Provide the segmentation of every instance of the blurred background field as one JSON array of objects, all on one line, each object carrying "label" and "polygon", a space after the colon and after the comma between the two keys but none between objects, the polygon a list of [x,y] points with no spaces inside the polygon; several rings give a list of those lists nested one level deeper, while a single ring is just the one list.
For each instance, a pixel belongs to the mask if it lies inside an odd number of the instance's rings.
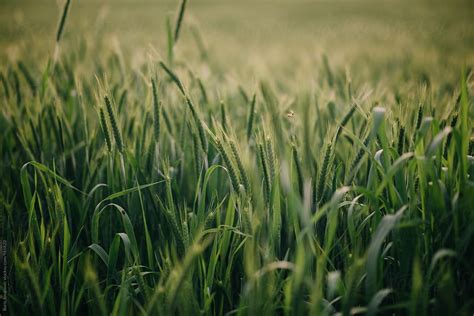
[{"label": "blurred background field", "polygon": [[[190,1],[181,40],[176,49],[176,55],[183,57],[191,68],[199,58],[199,50],[192,35],[192,28],[198,29],[208,52],[209,59],[216,68],[226,68],[226,73],[246,78],[263,77],[269,73],[290,76],[303,70],[306,74],[317,75],[306,70],[325,53],[333,65],[350,68],[351,76],[376,81],[381,77],[398,75],[408,65],[413,73],[425,73],[434,80],[448,76],[458,77],[460,66],[473,64],[474,58],[474,23],[472,17],[474,6],[473,1],[357,1],[224,1]],[[140,66],[150,51],[164,57],[166,50],[165,16],[170,15],[173,24],[178,3],[174,1],[128,0],[108,1],[82,0],[73,2],[62,46],[76,48],[78,42],[85,41],[88,47],[96,47],[98,51],[108,45],[121,49],[126,59],[125,65]],[[0,5],[0,63],[20,59],[45,61],[54,48],[54,36],[61,10],[61,1],[47,1],[1,0]],[[405,73],[406,80],[413,80]]]}]

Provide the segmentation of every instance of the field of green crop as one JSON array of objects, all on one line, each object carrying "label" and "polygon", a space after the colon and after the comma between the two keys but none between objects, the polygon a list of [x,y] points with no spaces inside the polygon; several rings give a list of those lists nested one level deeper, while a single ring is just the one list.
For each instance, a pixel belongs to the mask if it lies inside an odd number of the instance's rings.
[{"label": "field of green crop", "polygon": [[338,0],[334,1],[276,0],[235,1],[165,0],[0,0],[0,267],[0,314],[23,315],[468,315],[474,314],[474,98],[474,3],[459,1],[408,1]]}]

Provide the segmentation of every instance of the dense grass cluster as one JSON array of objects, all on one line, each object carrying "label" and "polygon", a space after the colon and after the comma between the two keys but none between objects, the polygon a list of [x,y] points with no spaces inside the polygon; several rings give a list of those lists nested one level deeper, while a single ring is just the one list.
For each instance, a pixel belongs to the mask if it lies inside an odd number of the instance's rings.
[{"label": "dense grass cluster", "polygon": [[322,57],[316,64],[317,80],[298,89],[284,86],[290,79],[283,77],[262,77],[253,89],[219,83],[223,73],[212,74],[207,83],[174,54],[187,2],[181,2],[174,27],[168,20],[168,46],[163,49],[166,59],[153,59],[133,70],[117,50],[102,50],[102,58],[91,64],[95,52],[80,44],[75,50],[61,51],[59,47],[70,1],[68,1],[56,35],[56,49],[47,65],[21,60],[0,67],[0,124],[1,182],[0,186],[1,238],[8,241],[8,293],[8,309],[11,314],[113,315],[148,314],[272,314],[299,315],[350,314],[470,315],[474,309],[474,182],[474,147],[472,127],[472,71],[455,69],[457,80],[434,83],[420,74],[406,85],[354,82],[347,71],[331,66],[330,58]]}]

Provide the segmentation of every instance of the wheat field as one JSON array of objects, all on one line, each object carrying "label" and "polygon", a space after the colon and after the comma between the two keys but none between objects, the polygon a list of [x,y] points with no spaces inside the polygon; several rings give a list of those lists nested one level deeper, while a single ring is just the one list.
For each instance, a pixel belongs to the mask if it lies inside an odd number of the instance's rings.
[{"label": "wheat field", "polygon": [[474,54],[473,2],[339,0],[335,1],[277,0],[273,1],[125,0],[110,1],[76,0],[4,0],[0,2],[0,159],[1,315],[473,315],[474,309],[474,134],[473,130]]}]

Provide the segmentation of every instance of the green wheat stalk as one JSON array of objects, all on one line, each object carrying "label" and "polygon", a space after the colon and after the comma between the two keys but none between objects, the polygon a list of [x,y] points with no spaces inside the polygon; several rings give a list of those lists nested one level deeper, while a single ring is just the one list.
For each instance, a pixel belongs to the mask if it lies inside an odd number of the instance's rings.
[{"label": "green wheat stalk", "polygon": [[250,106],[247,122],[247,140],[250,140],[252,133],[253,126],[255,114],[256,95],[255,93],[252,98],[252,100]]},{"label": "green wheat stalk", "polygon": [[186,8],[187,0],[182,0],[180,6],[175,28],[174,35],[174,44],[176,44],[178,40],[180,33],[181,28],[183,19],[184,17],[185,10]]},{"label": "green wheat stalk", "polygon": [[124,150],[124,146],[121,133],[119,129],[117,120],[110,100],[108,96],[104,96],[105,103],[108,116],[109,119],[111,123],[113,136],[119,152],[123,154]]},{"label": "green wheat stalk", "polygon": [[158,96],[157,90],[156,83],[154,79],[151,79],[152,84],[153,100],[153,123],[154,139],[157,144],[159,142],[160,130],[160,119],[161,105],[161,101],[159,101]]},{"label": "green wheat stalk", "polygon": [[355,112],[356,108],[356,107],[355,103],[346,114],[341,121],[341,122],[338,127],[334,138],[334,142],[336,142],[340,134],[343,129],[347,124]]},{"label": "green wheat stalk", "polygon": [[271,185],[269,171],[267,159],[265,154],[265,150],[263,144],[258,144],[258,151],[262,168],[264,179],[265,202],[268,203],[270,202],[270,198],[271,194],[270,195],[271,189]]},{"label": "green wheat stalk", "polygon": [[186,92],[184,86],[175,73],[162,62],[160,62],[160,65],[170,77],[175,84],[183,95],[190,110],[196,125],[197,126],[200,139],[203,152],[206,153],[208,152],[208,144],[203,122],[202,121],[197,113],[196,109],[192,101]]},{"label": "green wheat stalk", "polygon": [[297,180],[300,197],[303,198],[304,194],[304,181],[303,176],[301,163],[298,151],[294,142],[293,142],[291,148],[292,146],[292,152],[293,162],[294,160],[297,176]]},{"label": "green wheat stalk", "polygon": [[100,122],[102,131],[104,135],[108,152],[111,152],[112,150],[111,140],[110,135],[109,129],[104,111],[102,107],[99,109],[100,117]]},{"label": "green wheat stalk", "polygon": [[60,40],[64,30],[65,24],[67,17],[70,5],[72,1],[70,0],[66,0],[63,11],[58,27],[56,34],[56,43],[59,43]]},{"label": "green wheat stalk", "polygon": [[233,140],[230,140],[229,142],[233,157],[237,164],[237,165],[242,181],[244,187],[246,192],[250,192],[250,182],[242,162],[241,158],[237,149],[237,146]]},{"label": "green wheat stalk", "polygon": [[318,180],[317,185],[315,189],[315,194],[317,198],[316,202],[318,202],[322,201],[324,195],[326,178],[329,169],[329,165],[331,157],[332,151],[332,145],[330,142],[326,144],[325,149],[324,155],[323,162],[321,166]]},{"label": "green wheat stalk", "polygon": [[237,172],[227,152],[220,139],[216,137],[215,143],[216,141],[216,147],[218,150],[227,168],[231,182],[232,186],[236,192],[239,192],[240,182],[238,177]]}]

